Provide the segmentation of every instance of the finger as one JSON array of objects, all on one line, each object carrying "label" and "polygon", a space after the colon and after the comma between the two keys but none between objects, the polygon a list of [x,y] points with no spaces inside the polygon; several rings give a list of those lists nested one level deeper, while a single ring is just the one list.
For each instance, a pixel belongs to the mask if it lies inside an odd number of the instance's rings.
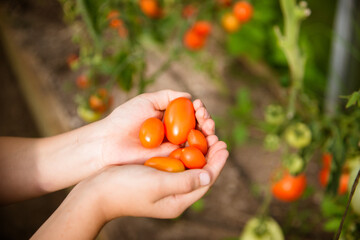
[{"label": "finger", "polygon": [[198,122],[198,126],[201,128],[205,121],[210,118],[210,115],[206,109],[207,108],[201,107],[197,109],[195,113],[196,119]]},{"label": "finger", "polygon": [[210,135],[206,138],[207,140],[207,141],[209,148],[217,142],[218,142],[218,137],[215,135]]},{"label": "finger", "polygon": [[165,110],[169,103],[173,100],[180,97],[191,98],[191,96],[189,93],[183,92],[178,92],[170,90],[164,90],[160,91],[152,93],[145,93],[140,96],[150,101],[156,110]]},{"label": "finger", "polygon": [[207,158],[212,158],[215,153],[220,150],[228,148],[227,147],[226,143],[223,142],[223,141],[219,141],[217,142],[210,147],[208,151]]},{"label": "finger", "polygon": [[162,174],[162,178],[157,182],[159,183],[158,188],[158,193],[159,199],[161,199],[168,196],[173,195],[183,194],[191,192],[201,187],[208,185],[211,181],[210,176],[208,172],[201,169],[194,169],[192,170],[188,170],[183,172]]},{"label": "finger", "polygon": [[204,123],[202,127],[201,126],[201,131],[203,132],[205,136],[207,136],[215,134],[215,123],[213,119],[207,119]]},{"label": "finger", "polygon": [[149,149],[150,148],[145,148],[143,149],[145,150],[141,151],[143,156],[143,162],[144,162],[148,159],[152,158],[153,157],[165,157],[169,156],[170,153],[180,147],[177,145],[175,145],[171,143],[167,142],[168,143],[163,143],[159,146],[158,147]]},{"label": "finger", "polygon": [[225,149],[221,149],[214,153],[212,157],[208,159],[207,163],[204,167],[203,169],[208,171],[210,173],[212,182],[210,183],[213,184],[215,180],[216,180],[223,168],[229,155],[229,152]]},{"label": "finger", "polygon": [[195,99],[197,100],[194,100],[193,105],[196,112],[200,107],[204,107],[204,105],[200,99]]}]

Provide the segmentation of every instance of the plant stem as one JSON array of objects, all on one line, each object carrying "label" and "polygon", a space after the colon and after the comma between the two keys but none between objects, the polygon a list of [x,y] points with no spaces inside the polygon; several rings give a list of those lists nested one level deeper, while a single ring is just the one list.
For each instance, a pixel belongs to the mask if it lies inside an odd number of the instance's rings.
[{"label": "plant stem", "polygon": [[291,83],[288,106],[287,111],[287,118],[292,119],[295,113],[297,95],[301,90],[303,86],[303,81],[305,66],[305,57],[301,53],[299,42],[299,34],[301,22],[307,15],[309,11],[305,6],[297,6],[295,0],[280,0],[281,7],[284,17],[284,35],[281,34],[279,28],[275,29],[280,45],[280,46],[284,53],[288,62],[289,68],[290,69]]},{"label": "plant stem", "polygon": [[360,174],[360,170],[359,170],[356,177],[351,190],[348,201],[347,200],[347,205],[341,221],[340,225],[336,234],[334,237],[334,240],[338,240],[342,231],[343,225],[347,215],[349,207],[356,189],[359,182]]}]

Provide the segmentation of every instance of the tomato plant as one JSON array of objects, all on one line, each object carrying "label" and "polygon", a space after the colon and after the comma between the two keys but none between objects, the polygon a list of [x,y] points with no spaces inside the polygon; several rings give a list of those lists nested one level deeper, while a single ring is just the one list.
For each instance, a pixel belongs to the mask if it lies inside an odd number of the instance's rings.
[{"label": "tomato plant", "polygon": [[140,139],[142,145],[147,148],[153,148],[157,147],[163,142],[164,136],[164,126],[162,122],[162,121],[157,118],[148,118],[142,125],[140,129],[139,135],[139,139]]},{"label": "tomato plant", "polygon": [[183,149],[181,155],[181,160],[186,167],[192,169],[198,168],[202,168],[206,164],[206,160],[204,156],[200,150],[194,147],[187,147]]},{"label": "tomato plant", "polygon": [[177,98],[169,103],[166,109],[164,116],[165,133],[168,140],[172,143],[178,145],[186,142],[188,134],[189,134],[190,130],[195,128],[196,123],[195,116],[195,111],[192,103],[190,99],[184,98]]},{"label": "tomato plant", "polygon": [[281,174],[283,174],[283,175],[280,180],[275,181],[272,185],[271,189],[274,196],[278,199],[285,202],[292,202],[297,200],[301,197],[305,190],[306,186],[306,178],[304,174],[301,174],[297,176],[293,176],[287,172]]},{"label": "tomato plant", "polygon": [[184,164],[179,160],[174,158],[168,157],[154,157],[149,159],[143,164],[146,166],[152,167],[157,169],[160,170],[170,172],[181,172],[185,170]]}]

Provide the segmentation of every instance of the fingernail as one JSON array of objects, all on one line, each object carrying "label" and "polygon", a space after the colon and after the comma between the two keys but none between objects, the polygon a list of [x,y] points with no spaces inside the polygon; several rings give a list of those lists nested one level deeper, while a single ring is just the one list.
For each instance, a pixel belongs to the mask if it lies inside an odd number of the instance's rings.
[{"label": "fingernail", "polygon": [[200,184],[201,186],[205,186],[209,184],[210,182],[210,177],[208,173],[203,172],[202,174],[201,172],[199,176],[200,180]]}]

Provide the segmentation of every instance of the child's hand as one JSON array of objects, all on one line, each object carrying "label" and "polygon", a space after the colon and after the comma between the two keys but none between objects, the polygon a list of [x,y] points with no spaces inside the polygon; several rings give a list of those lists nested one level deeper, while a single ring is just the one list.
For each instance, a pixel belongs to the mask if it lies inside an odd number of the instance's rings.
[{"label": "child's hand", "polygon": [[[162,143],[159,147],[151,149],[144,148],[141,144],[139,138],[139,131],[142,124],[147,118],[155,117],[162,119],[164,111],[169,103],[173,100],[180,97],[191,98],[190,94],[181,92],[176,92],[168,90],[158,92],[142,94],[130,100],[117,108],[105,119],[97,126],[101,128],[102,135],[101,144],[102,148],[101,165],[105,167],[114,164],[126,164],[143,163],[148,159],[155,156],[167,156],[179,146],[169,143]],[[196,116],[198,123],[198,128],[202,130],[206,136],[214,134],[215,128],[214,122],[200,100],[194,100],[194,108],[196,112]]]}]

